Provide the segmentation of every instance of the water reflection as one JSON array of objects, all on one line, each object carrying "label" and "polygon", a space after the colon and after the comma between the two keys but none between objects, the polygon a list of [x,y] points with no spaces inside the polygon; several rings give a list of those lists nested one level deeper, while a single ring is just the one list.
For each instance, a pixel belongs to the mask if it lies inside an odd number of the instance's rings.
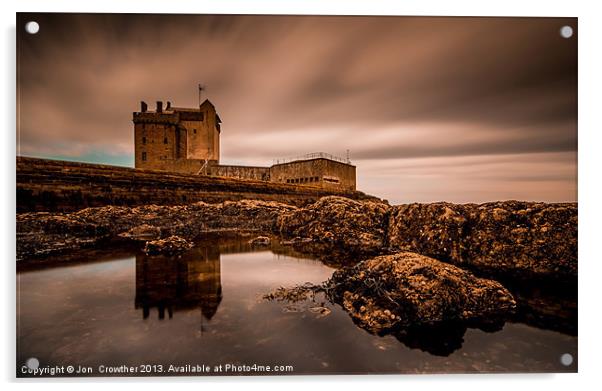
[{"label": "water reflection", "polygon": [[[143,362],[181,365],[195,363],[211,365],[229,363],[292,364],[296,374],[326,373],[418,373],[576,371],[577,361],[570,367],[562,366],[558,357],[567,352],[577,358],[577,337],[546,330],[547,318],[542,318],[542,325],[532,328],[519,319],[489,328],[458,325],[402,331],[385,336],[375,336],[356,326],[345,310],[318,297],[302,311],[288,311],[282,303],[265,302],[261,296],[282,286],[293,286],[307,282],[317,284],[327,279],[334,270],[322,263],[302,257],[275,242],[270,248],[254,248],[241,238],[234,240],[204,241],[180,257],[147,256],[136,250],[121,259],[108,260],[110,254],[89,253],[66,264],[64,257],[57,257],[54,262],[32,265],[18,273],[17,363],[22,363],[32,356],[50,365],[69,365],[75,362],[87,365],[137,365]],[[559,313],[546,305],[543,295],[533,300],[528,294],[526,302],[546,313]],[[325,306],[331,311],[326,314],[312,310]],[[170,340],[158,349],[156,341]],[[565,305],[560,301],[552,301],[557,305]]]},{"label": "water reflection", "polygon": [[203,317],[209,321],[213,318],[222,300],[220,252],[218,247],[197,247],[178,258],[159,256],[149,256],[142,253],[136,255],[136,285],[135,308],[142,309],[142,315],[144,319],[149,318],[152,307],[158,310],[158,319],[165,319],[166,311],[169,319],[173,318],[175,312],[182,310],[200,309]]}]

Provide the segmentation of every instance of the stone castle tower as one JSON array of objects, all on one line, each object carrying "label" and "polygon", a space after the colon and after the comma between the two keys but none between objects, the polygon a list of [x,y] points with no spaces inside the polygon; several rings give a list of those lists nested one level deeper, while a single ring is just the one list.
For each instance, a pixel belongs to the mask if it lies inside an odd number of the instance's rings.
[{"label": "stone castle tower", "polygon": [[340,189],[352,191],[356,190],[356,168],[348,159],[343,159],[323,152],[307,154],[299,157],[277,161],[270,167],[258,166],[220,165],[220,142],[221,120],[214,106],[208,99],[197,108],[172,107],[169,101],[164,109],[162,102],[158,101],[155,111],[149,111],[146,102],[141,102],[141,111],[133,113],[135,145],[135,168],[165,171],[174,173],[243,179],[247,180],[273,182],[297,186],[305,186],[330,189]]},{"label": "stone castle tower", "polygon": [[209,164],[218,164],[220,153],[220,127],[221,121],[213,105],[209,100],[205,100],[198,108],[188,108],[172,107],[169,101],[164,109],[163,102],[157,101],[156,111],[149,111],[146,103],[141,101],[141,111],[133,113],[135,148],[135,167],[138,168],[195,173]]}]

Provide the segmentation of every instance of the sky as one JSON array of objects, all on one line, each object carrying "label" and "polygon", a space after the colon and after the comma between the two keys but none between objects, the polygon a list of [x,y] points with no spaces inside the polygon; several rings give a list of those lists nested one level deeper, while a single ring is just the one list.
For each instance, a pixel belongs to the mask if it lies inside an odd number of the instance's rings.
[{"label": "sky", "polygon": [[[221,163],[270,166],[275,159],[320,151],[347,156],[357,168],[358,189],[396,203],[449,201],[464,203],[514,199],[552,202],[577,201],[577,18],[352,17],[320,16],[61,14],[19,14],[17,18],[17,151],[20,155],[133,166],[133,135],[132,112],[139,110],[140,102],[171,101],[174,106],[197,107],[199,82],[207,87],[203,97],[212,100],[222,120]],[[33,19],[41,25],[38,34],[26,34],[24,24]],[[567,39],[560,35],[561,27],[572,26],[574,35]]]}]

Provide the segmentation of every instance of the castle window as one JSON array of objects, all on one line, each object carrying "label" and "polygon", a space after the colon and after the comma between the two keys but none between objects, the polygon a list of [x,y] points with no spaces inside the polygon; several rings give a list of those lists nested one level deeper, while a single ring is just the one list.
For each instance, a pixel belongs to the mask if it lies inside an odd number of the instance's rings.
[{"label": "castle window", "polygon": [[145,145],[146,145],[146,137],[142,137],[142,144]]},{"label": "castle window", "polygon": [[142,161],[146,161],[147,159],[147,154],[146,152],[142,152],[142,157],[141,155]]},{"label": "castle window", "polygon": [[197,132],[197,130],[195,129],[193,129],[193,133],[196,134]]},{"label": "castle window", "polygon": [[164,139],[164,144],[168,144],[168,139],[166,136]]}]

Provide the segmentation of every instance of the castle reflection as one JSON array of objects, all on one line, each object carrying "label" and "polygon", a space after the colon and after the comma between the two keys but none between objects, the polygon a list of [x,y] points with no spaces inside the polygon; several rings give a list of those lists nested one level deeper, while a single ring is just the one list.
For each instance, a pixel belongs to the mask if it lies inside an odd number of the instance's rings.
[{"label": "castle reflection", "polygon": [[174,313],[181,310],[200,309],[203,317],[209,320],[214,316],[222,299],[220,252],[217,246],[197,247],[184,254],[179,258],[163,256],[149,256],[142,253],[136,256],[136,285],[135,308],[142,309],[144,319],[149,318],[151,309],[157,307],[159,319],[164,319],[166,315],[171,319]]}]

